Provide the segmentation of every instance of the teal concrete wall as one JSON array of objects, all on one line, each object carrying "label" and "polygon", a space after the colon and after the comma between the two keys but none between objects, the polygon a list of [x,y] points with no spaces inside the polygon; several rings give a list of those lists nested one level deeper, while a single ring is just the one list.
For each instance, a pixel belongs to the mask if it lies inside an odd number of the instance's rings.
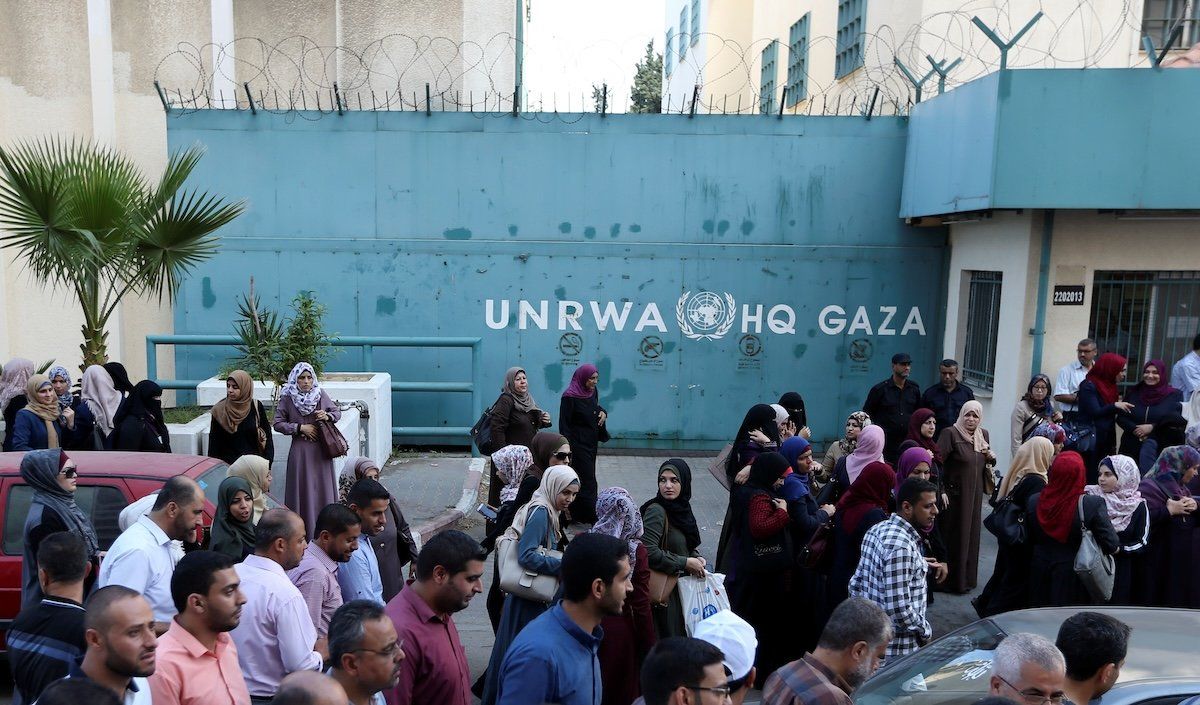
[{"label": "teal concrete wall", "polygon": [[[888,374],[891,352],[905,349],[917,360],[913,378],[931,385],[940,356],[944,233],[906,228],[897,218],[907,125],[896,118],[773,118],[599,115],[497,117],[447,113],[355,113],[311,119],[211,110],[167,118],[172,149],[200,142],[209,150],[194,177],[196,186],[249,201],[248,213],[222,232],[222,252],[187,279],[176,308],[176,333],[229,333],[237,299],[252,277],[267,303],[286,303],[298,290],[313,290],[330,308],[330,330],[340,335],[482,335],[490,398],[510,364],[528,368],[534,397],[556,417],[559,396],[577,362],[595,361],[602,371],[601,394],[620,444],[709,447],[730,437],[747,407],[794,389],[806,396],[817,436],[836,435],[847,412],[860,406],[869,385]],[[468,351],[377,351],[374,364],[400,380],[466,380],[470,375]],[[396,425],[469,425],[468,399],[463,395],[395,394]],[[177,356],[177,377],[210,375],[227,351],[183,347]],[[356,352],[336,358],[333,369],[359,369]]]},{"label": "teal concrete wall", "polygon": [[1112,209],[1200,209],[1200,193],[1191,182],[1195,165],[1200,159],[1200,143],[1188,136],[1186,128],[1200,113],[1200,71],[1136,69],[1017,70],[991,74],[913,107],[900,215],[910,217],[995,208]]}]

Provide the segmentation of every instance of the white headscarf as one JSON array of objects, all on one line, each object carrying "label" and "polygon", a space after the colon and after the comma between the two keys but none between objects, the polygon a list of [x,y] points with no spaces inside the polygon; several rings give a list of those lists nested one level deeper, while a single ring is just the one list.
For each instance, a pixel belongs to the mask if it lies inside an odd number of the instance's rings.
[{"label": "white headscarf", "polygon": [[114,426],[113,421],[123,398],[122,394],[116,389],[110,374],[102,365],[90,365],[85,370],[82,378],[81,391],[81,398],[86,402],[94,417],[96,424],[107,437],[112,433]]},{"label": "white headscarf", "polygon": [[563,464],[546,469],[541,479],[541,484],[528,503],[516,511],[510,531],[518,538],[522,534],[529,516],[533,509],[540,507],[546,508],[552,537],[558,537],[561,532],[559,521],[559,511],[554,503],[559,494],[573,483],[579,484],[578,474],[570,467]]},{"label": "white headscarf", "polygon": [[[291,398],[299,413],[303,416],[307,416],[315,411],[320,401],[322,391],[314,369],[311,364],[304,362],[298,362],[289,373],[288,379],[281,392],[281,397],[286,396]],[[309,372],[313,379],[313,387],[307,392],[302,392],[298,386],[298,378],[305,371]]]},{"label": "white headscarf", "polygon": [[789,419],[790,416],[786,408],[779,404],[770,404],[769,406],[773,409],[776,415],[775,420],[777,424],[781,424]]},{"label": "white headscarf", "polygon": [[23,358],[13,358],[6,363],[0,376],[0,411],[4,411],[13,397],[26,393],[26,384],[36,369],[33,361]]}]

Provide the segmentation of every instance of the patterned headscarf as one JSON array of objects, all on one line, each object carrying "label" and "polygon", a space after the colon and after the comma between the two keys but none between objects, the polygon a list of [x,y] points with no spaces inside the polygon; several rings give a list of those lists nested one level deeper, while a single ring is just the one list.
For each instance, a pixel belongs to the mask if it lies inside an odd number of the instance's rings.
[{"label": "patterned headscarf", "polygon": [[73,402],[73,397],[71,391],[72,379],[69,370],[64,366],[60,365],[56,365],[50,368],[47,377],[52,383],[55,378],[62,377],[66,383],[66,391],[57,395],[60,408],[64,409],[70,407]]},{"label": "patterned headscarf", "polygon": [[0,411],[3,411],[14,397],[25,393],[25,386],[29,378],[35,372],[35,366],[32,361],[24,358],[13,358],[4,365],[0,378]]},{"label": "patterned headscarf", "polygon": [[371,469],[378,469],[377,464],[371,459],[367,457],[348,458],[339,475],[338,481],[339,503],[348,504],[347,497],[354,484],[367,476],[367,471]]},{"label": "patterned headscarf", "polygon": [[[307,416],[315,411],[320,401],[322,391],[314,369],[311,364],[304,362],[298,362],[289,373],[288,379],[281,391],[281,397],[290,397],[300,415]],[[302,392],[298,385],[298,378],[306,371],[313,377],[313,387],[307,392]]]},{"label": "patterned headscarf", "polygon": [[[1187,427],[1185,434],[1186,442],[1189,446],[1200,450],[1200,423],[1194,423]],[[1193,398],[1200,398],[1200,394],[1196,394]]]},{"label": "patterned headscarf", "polygon": [[1048,421],[1040,424],[1033,429],[1030,435],[1030,440],[1034,437],[1043,437],[1049,440],[1052,444],[1057,445],[1064,444],[1066,439],[1065,430],[1059,425],[1053,422]]},{"label": "patterned headscarf", "polygon": [[[866,412],[860,411],[850,413],[846,421],[856,421],[860,427],[860,432],[866,428],[872,424],[871,418]],[[847,435],[837,441],[839,445],[843,455],[853,452],[857,446],[858,439],[850,439]]]},{"label": "patterned headscarf", "polygon": [[638,508],[628,491],[619,487],[612,487],[599,492],[596,503],[597,520],[592,528],[593,532],[609,535],[624,540],[628,543],[631,567],[636,561],[637,548],[643,533],[643,520]]},{"label": "patterned headscarf", "polygon": [[1139,492],[1140,476],[1138,465],[1133,459],[1123,455],[1113,455],[1103,459],[1100,464],[1112,471],[1117,478],[1117,486],[1114,492],[1104,492],[1098,484],[1085,486],[1085,493],[1103,497],[1106,503],[1109,518],[1115,530],[1121,532],[1129,526],[1133,513],[1144,500]]},{"label": "patterned headscarf", "polygon": [[1172,479],[1176,482],[1182,484],[1182,476],[1188,469],[1200,465],[1200,450],[1187,445],[1167,447],[1160,454],[1150,474],[1155,480],[1162,481]]},{"label": "patterned headscarf", "polygon": [[514,444],[503,447],[491,455],[491,459],[496,468],[496,475],[506,484],[500,491],[500,499],[501,503],[515,500],[521,484],[533,463],[532,453],[528,447]]}]

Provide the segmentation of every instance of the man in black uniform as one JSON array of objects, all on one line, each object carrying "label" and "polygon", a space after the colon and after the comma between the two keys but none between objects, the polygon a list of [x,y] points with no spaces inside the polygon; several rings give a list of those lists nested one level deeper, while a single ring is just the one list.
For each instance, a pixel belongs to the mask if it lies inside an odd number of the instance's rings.
[{"label": "man in black uniform", "polygon": [[921,406],[921,392],[919,384],[908,379],[912,364],[911,356],[907,353],[898,353],[892,356],[892,374],[890,378],[872,386],[862,409],[871,417],[872,423],[880,425],[885,433],[884,459],[894,466],[898,455],[898,447],[907,437],[909,420],[912,413]]}]

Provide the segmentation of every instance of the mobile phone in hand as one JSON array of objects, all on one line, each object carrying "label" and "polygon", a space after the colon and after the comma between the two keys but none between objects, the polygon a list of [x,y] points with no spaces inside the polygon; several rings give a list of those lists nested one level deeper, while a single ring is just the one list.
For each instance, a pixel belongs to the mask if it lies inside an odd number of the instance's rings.
[{"label": "mobile phone in hand", "polygon": [[494,521],[497,516],[497,510],[486,503],[481,503],[477,508],[477,512],[486,518],[486,519]]}]

